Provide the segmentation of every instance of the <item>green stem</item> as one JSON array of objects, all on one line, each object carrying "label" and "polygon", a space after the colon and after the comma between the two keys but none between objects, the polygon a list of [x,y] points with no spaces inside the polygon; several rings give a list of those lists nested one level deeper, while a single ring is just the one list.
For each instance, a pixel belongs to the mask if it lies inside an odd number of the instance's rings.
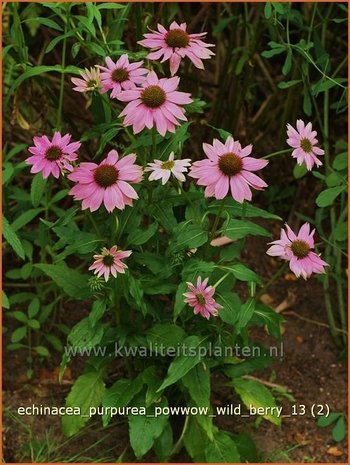
[{"label": "green stem", "polygon": [[226,278],[227,277],[232,273],[229,272],[227,273],[218,280],[213,286],[215,288],[217,288]]},{"label": "green stem", "polygon": [[114,301],[115,311],[116,323],[118,327],[120,324],[120,297],[118,289],[117,277],[114,280]]},{"label": "green stem", "polygon": [[218,225],[220,220],[221,215],[224,209],[225,203],[225,198],[222,202],[222,203],[214,221],[211,231],[209,234],[207,245],[205,251],[205,255],[207,255],[209,248],[211,242],[214,237],[217,230]]},{"label": "green stem", "polygon": [[180,436],[178,440],[174,446],[170,454],[170,457],[177,453],[181,450],[182,445],[184,436],[186,432],[188,425],[189,420],[189,416],[186,416],[186,417],[182,431]]},{"label": "green stem", "polygon": [[61,131],[62,127],[62,112],[63,106],[64,90],[64,86],[65,74],[64,72],[66,64],[66,55],[67,43],[67,39],[66,35],[68,31],[68,25],[69,21],[68,16],[68,11],[67,9],[67,14],[65,22],[65,26],[64,33],[65,37],[63,40],[62,54],[61,71],[60,90],[59,97],[59,101],[57,113],[57,123],[56,121],[57,130]]},{"label": "green stem", "polygon": [[151,131],[152,143],[152,156],[154,160],[156,157],[156,131],[154,127],[153,127]]},{"label": "green stem", "polygon": [[[335,255],[336,261],[335,273],[336,271],[336,282],[337,294],[339,309],[339,313],[342,330],[347,330],[347,324],[345,310],[343,297],[342,274],[342,263],[341,254],[338,249]],[[346,336],[343,332],[342,338],[343,336],[343,341],[346,345]]]},{"label": "green stem", "polygon": [[285,149],[280,151],[274,152],[272,153],[263,157],[260,158],[264,159],[267,159],[284,154],[289,153],[293,150],[291,149]]},{"label": "green stem", "polygon": [[277,271],[268,281],[256,295],[255,297],[257,301],[260,297],[261,297],[274,282],[283,274],[286,269],[288,265],[287,263],[284,263]]}]

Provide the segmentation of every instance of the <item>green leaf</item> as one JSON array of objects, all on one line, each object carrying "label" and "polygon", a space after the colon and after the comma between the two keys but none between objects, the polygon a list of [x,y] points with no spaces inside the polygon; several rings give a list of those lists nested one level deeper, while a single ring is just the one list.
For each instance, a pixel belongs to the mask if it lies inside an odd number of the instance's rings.
[{"label": "green leaf", "polygon": [[34,18],[29,18],[22,21],[24,23],[28,23],[30,24],[31,22],[41,24],[55,30],[59,31],[63,31],[62,27],[59,25],[54,21],[48,18],[42,17],[38,17]]},{"label": "green leaf", "polygon": [[293,57],[291,48],[288,48],[286,59],[282,68],[282,72],[284,76],[285,75],[289,74],[290,71],[292,66],[292,57]]},{"label": "green leaf", "polygon": [[295,179],[299,179],[306,175],[308,171],[305,164],[300,164],[302,165],[296,164],[295,163],[293,170],[293,175]]},{"label": "green leaf", "polygon": [[35,264],[34,266],[42,271],[46,274],[60,287],[65,291],[67,295],[76,299],[84,299],[89,297],[91,293],[88,284],[88,276],[82,274],[75,270],[70,268],[63,262],[59,264]]},{"label": "green leaf", "polygon": [[140,245],[144,244],[150,240],[158,230],[158,223],[154,222],[145,230],[137,229],[130,233],[127,239],[127,245],[131,244],[132,245]]},{"label": "green leaf", "polygon": [[89,317],[83,319],[74,326],[68,336],[68,340],[71,345],[75,348],[83,350],[91,348],[99,344],[103,336],[103,328],[102,324],[97,323],[92,327],[90,323]]},{"label": "green leaf", "polygon": [[345,425],[344,416],[342,415],[338,420],[335,426],[332,431],[332,436],[335,441],[338,442],[342,441],[345,438],[346,434],[346,429]]},{"label": "green leaf", "polygon": [[222,431],[218,431],[214,436],[213,441],[208,443],[205,448],[206,462],[211,463],[240,463],[240,456],[234,440],[228,433]]},{"label": "green leaf", "polygon": [[14,331],[11,336],[11,341],[12,343],[16,343],[23,339],[25,336],[26,338],[27,331],[27,327],[25,326],[21,326]]},{"label": "green leaf", "polygon": [[237,279],[241,281],[246,281],[250,282],[261,283],[261,278],[252,270],[247,267],[241,263],[236,263],[238,264],[230,265],[226,265],[220,266],[220,269],[231,272],[235,277]]},{"label": "green leaf", "polygon": [[281,89],[286,89],[291,87],[302,82],[302,80],[291,80],[289,81],[283,81],[278,84],[278,88]]},{"label": "green leaf", "polygon": [[[257,217],[261,218],[283,220],[279,216],[267,211],[254,206],[249,203],[245,202],[241,204],[235,201],[231,198],[229,199],[225,199],[224,208],[230,215],[234,217],[242,217],[243,215],[246,217]],[[214,211],[217,215],[222,205],[223,201],[214,200],[209,205],[209,209]]]},{"label": "green leaf", "polygon": [[340,416],[341,418],[341,413],[338,413],[332,412],[327,416],[324,415],[320,416],[317,420],[317,426],[322,427],[326,427],[330,425],[336,421]]},{"label": "green leaf", "polygon": [[101,319],[104,314],[106,310],[106,302],[102,300],[97,300],[93,302],[93,303],[91,311],[88,317],[90,326],[93,328],[96,324]]},{"label": "green leaf", "polygon": [[35,319],[30,319],[27,321],[27,325],[31,328],[35,330],[40,329],[40,325],[39,321],[38,321]]},{"label": "green leaf", "polygon": [[342,170],[346,169],[348,165],[348,153],[346,152],[345,152],[338,154],[335,158],[333,164],[333,168],[339,171]]},{"label": "green leaf", "polygon": [[26,211],[18,217],[13,221],[12,226],[13,230],[16,232],[35,218],[42,210],[43,209],[37,208],[35,209],[30,209]]},{"label": "green leaf", "polygon": [[185,297],[182,295],[186,292],[187,288],[187,284],[185,283],[180,283],[177,289],[175,297],[174,312],[174,319],[175,321],[185,307],[186,305],[184,301]]},{"label": "green leaf", "polygon": [[348,222],[345,222],[338,224],[335,228],[333,232],[334,239],[337,241],[344,241],[347,239],[348,235]]},{"label": "green leaf", "polygon": [[[264,407],[276,407],[275,400],[271,393],[265,386],[258,382],[254,380],[239,378],[237,378],[228,383],[231,387],[232,385],[239,396],[248,409],[252,404],[255,408]],[[281,419],[276,413],[272,414],[270,410],[270,413],[266,413],[261,416],[266,419],[278,426],[281,424]]]},{"label": "green leaf", "polygon": [[16,233],[8,222],[6,218],[3,216],[3,225],[2,229],[3,235],[5,239],[13,249],[18,256],[22,259],[24,260],[25,258],[25,254],[22,243],[21,242]]},{"label": "green leaf", "polygon": [[133,302],[134,306],[136,303],[136,308],[141,311],[144,316],[147,314],[147,307],[144,301],[143,292],[143,290],[139,280],[134,278],[132,275],[128,275],[129,287],[129,292],[132,298],[133,298]]},{"label": "green leaf", "polygon": [[154,449],[158,460],[162,463],[167,463],[172,451],[173,447],[173,436],[172,429],[170,423],[167,424],[162,433],[155,441],[154,445]]},{"label": "green leaf", "polygon": [[326,207],[332,205],[335,200],[341,192],[343,192],[346,188],[346,186],[336,186],[338,187],[333,187],[325,190],[320,193],[316,199],[316,202],[317,206],[322,207]]},{"label": "green leaf", "polygon": [[184,437],[184,442],[186,449],[188,453],[195,463],[203,463],[207,460],[205,458],[203,444],[208,444],[208,439],[207,435],[201,427],[198,422],[197,418],[193,416],[189,416],[188,422],[188,426],[185,432]]},{"label": "green leaf", "polygon": [[[285,52],[286,51],[286,47],[282,45],[279,45],[279,46],[270,50],[266,50],[261,53],[261,56],[265,58],[270,58],[274,56]],[[270,42],[269,44],[271,44]]]},{"label": "green leaf", "polygon": [[37,346],[36,345],[35,350],[39,355],[46,357],[49,357],[50,355],[50,353],[46,347],[42,346]]},{"label": "green leaf", "polygon": [[[145,455],[152,447],[155,441],[162,433],[168,423],[168,416],[162,415],[156,418],[145,415],[130,415],[128,418],[130,443],[135,454],[138,459]],[[161,403],[165,405],[165,400]]]},{"label": "green leaf", "polygon": [[112,2],[114,3],[99,3],[97,6],[98,9],[113,9],[111,10],[125,9],[126,7],[127,6],[120,4],[116,3]]},{"label": "green leaf", "polygon": [[164,323],[153,326],[148,332],[146,336],[149,344],[161,346],[161,345],[166,348],[171,347],[175,347],[185,338],[186,334],[184,330],[179,326],[169,323]]},{"label": "green leaf", "polygon": [[[244,375],[264,369],[270,365],[272,361],[272,357],[265,354],[263,356],[256,358],[248,359],[227,367],[225,367],[224,371],[225,375],[231,378],[235,378],[244,376]],[[254,350],[254,347],[251,349]]]},{"label": "green leaf", "polygon": [[245,433],[234,434],[234,440],[240,456],[241,463],[260,463],[260,458],[256,446],[253,440],[249,434]]},{"label": "green leaf", "polygon": [[[9,99],[12,94],[23,82],[29,78],[43,74],[48,72],[69,73],[79,74],[79,68],[73,66],[69,66],[63,69],[61,65],[48,66],[44,65],[39,65],[41,66],[36,66],[28,69],[21,73],[17,79],[13,83],[10,89],[7,94],[6,102],[8,105]],[[63,36],[58,36],[61,38]]]},{"label": "green leaf", "polygon": [[270,19],[270,18],[272,14],[272,9],[271,2],[266,2],[264,8],[264,15],[266,19]]},{"label": "green leaf", "polygon": [[5,292],[2,289],[2,308],[9,309],[10,307],[9,299],[8,298]]},{"label": "green leaf", "polygon": [[255,322],[255,319],[259,319],[263,324],[267,326],[268,331],[270,335],[278,339],[281,335],[280,327],[282,322],[284,321],[282,316],[269,307],[268,306],[257,303],[255,308],[253,317]]},{"label": "green leaf", "polygon": [[220,232],[232,240],[237,240],[245,237],[249,235],[257,235],[270,237],[270,233],[264,228],[252,222],[245,220],[244,222],[243,220],[231,219],[226,227],[221,230]]},{"label": "green leaf", "polygon": [[11,311],[11,316],[15,318],[16,320],[26,324],[28,320],[27,316],[21,311],[13,311],[12,313]]},{"label": "green leaf", "polygon": [[205,407],[209,406],[210,402],[210,368],[203,363],[200,363],[191,369],[182,379],[183,384],[187,389],[192,399],[193,399],[197,406],[201,407]]},{"label": "green leaf", "polygon": [[224,322],[229,324],[233,326],[236,322],[241,308],[241,302],[238,295],[230,292],[227,292],[219,294],[218,299],[219,304],[223,307],[219,312],[219,316]]},{"label": "green leaf", "polygon": [[158,390],[158,392],[173,384],[184,376],[195,366],[200,362],[201,358],[199,351],[199,347],[203,341],[199,337],[195,336],[190,336],[183,340],[182,345],[186,350],[187,354],[182,354],[176,357],[170,365],[168,369],[167,375],[164,381]]},{"label": "green leaf", "polygon": [[236,325],[236,329],[241,329],[245,327],[248,323],[253,315],[255,308],[255,299],[251,298],[250,298],[243,304],[239,313],[238,318]]},{"label": "green leaf", "polygon": [[42,198],[44,192],[46,187],[47,181],[48,180],[44,179],[41,173],[37,173],[33,178],[31,186],[31,200],[34,207],[38,207]]},{"label": "green leaf", "polygon": [[[134,397],[139,393],[143,386],[140,376],[136,378],[131,380],[125,379],[120,379],[113,384],[112,386],[105,390],[103,396],[102,400],[102,404],[104,408],[111,407],[115,407],[115,408],[127,406]],[[103,422],[103,426],[107,426],[111,419],[111,413],[109,412],[104,414],[102,418]]]},{"label": "green leaf", "polygon": [[101,372],[89,372],[79,376],[79,377],[74,384],[66,400],[66,407],[80,407],[80,415],[64,415],[62,418],[62,424],[63,432],[66,436],[70,437],[77,433],[86,423],[89,420],[90,408],[94,407],[97,408],[101,403],[105,389],[105,386],[103,381]]},{"label": "green leaf", "polygon": [[173,253],[181,250],[195,248],[199,247],[207,242],[208,238],[208,233],[203,229],[201,225],[193,224],[188,224],[188,222],[180,224],[174,228],[173,233],[173,237],[170,243],[169,249],[169,253]]},{"label": "green leaf", "polygon": [[192,281],[199,275],[204,274],[208,276],[212,273],[215,267],[215,263],[211,262],[207,262],[201,259],[195,258],[188,260],[183,269],[181,274],[183,279],[187,281]]}]

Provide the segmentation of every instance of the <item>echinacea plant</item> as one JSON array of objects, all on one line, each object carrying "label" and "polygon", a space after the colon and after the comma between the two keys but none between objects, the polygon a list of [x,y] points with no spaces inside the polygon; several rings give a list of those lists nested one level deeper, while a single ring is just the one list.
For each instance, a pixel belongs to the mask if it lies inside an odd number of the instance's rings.
[{"label": "echinacea plant", "polygon": [[[124,53],[115,61],[110,57],[96,58],[93,68],[81,70],[81,78],[71,78],[76,92],[93,94],[94,102],[104,109],[105,121],[98,121],[105,132],[98,150],[88,144],[91,131],[84,134],[81,142],[71,142],[70,133],[35,136],[26,162],[31,165],[31,173],[41,173],[43,178],[51,177],[50,188],[64,187],[68,211],[56,209],[63,219],[44,218],[50,235],[59,237],[47,250],[51,260],[36,265],[72,298],[91,308],[90,313],[71,329],[62,365],[62,372],[73,357],[88,354],[86,369],[73,386],[66,400],[67,406],[81,406],[81,415],[63,418],[63,430],[68,437],[76,433],[88,422],[90,408],[103,407],[103,426],[111,422],[113,409],[123,406],[145,409],[144,414],[128,415],[130,442],[136,458],[141,459],[153,447],[161,459],[168,461],[184,446],[194,461],[221,462],[220,447],[227,449],[227,462],[247,461],[235,435],[219,429],[214,421],[215,407],[210,405],[212,374],[218,382],[232,387],[245,404],[274,407],[277,402],[266,385],[242,375],[264,367],[271,361],[268,351],[250,336],[250,327],[261,326],[279,342],[281,336],[280,325],[284,318],[257,298],[266,288],[257,272],[246,265],[240,255],[249,236],[271,237],[269,230],[253,221],[254,216],[276,221],[279,217],[254,205],[256,192],[269,188],[265,176],[269,155],[253,151],[253,142],[241,134],[227,134],[218,128],[221,141],[210,133],[201,141],[204,153],[193,153],[186,144],[192,114],[196,112],[197,96],[188,92],[185,80],[176,76],[182,60],[187,58],[200,70],[213,55],[212,45],[203,41],[207,33],[188,33],[186,24],[173,22],[169,27],[158,24],[157,30],[146,34],[139,44],[152,50],[144,61],[136,61],[135,54]],[[271,243],[266,254],[286,261],[295,276],[305,278],[326,273],[327,264],[315,250],[314,233],[306,222],[296,235],[287,224],[280,238]],[[296,130],[289,123],[286,143],[294,149],[291,156],[310,170],[323,164],[317,157],[323,154],[311,125],[298,120]],[[233,349],[236,345],[259,350],[259,354],[244,359],[236,356]],[[176,405],[184,406],[180,431],[175,431],[171,408]],[[127,352],[113,381],[107,376],[116,358],[124,348]],[[192,415],[185,408],[207,408],[205,415]],[[263,417],[276,425],[282,423],[279,416],[272,414]],[[158,348],[146,358],[141,354],[155,344]],[[169,60],[171,77],[162,63]],[[89,392],[88,399],[82,397],[81,392]],[[260,261],[269,259],[264,253]],[[208,353],[214,345],[216,352]]]}]

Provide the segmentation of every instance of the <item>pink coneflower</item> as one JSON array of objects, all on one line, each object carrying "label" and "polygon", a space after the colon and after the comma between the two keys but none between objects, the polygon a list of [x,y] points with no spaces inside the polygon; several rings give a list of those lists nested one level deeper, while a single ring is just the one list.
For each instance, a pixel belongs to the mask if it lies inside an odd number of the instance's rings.
[{"label": "pink coneflower", "polygon": [[287,136],[288,134],[287,144],[294,149],[292,153],[292,157],[297,159],[297,163],[301,166],[304,162],[309,172],[313,167],[315,163],[317,167],[323,164],[315,155],[324,155],[324,150],[315,145],[319,142],[316,138],[317,132],[312,130],[312,123],[310,122],[305,125],[303,121],[299,119],[296,124],[297,126],[297,130],[293,128],[290,124],[287,124]]},{"label": "pink coneflower", "polygon": [[252,200],[252,193],[250,187],[260,190],[268,185],[252,172],[262,169],[268,164],[268,160],[256,159],[248,156],[252,150],[252,144],[242,148],[240,143],[229,136],[224,144],[215,138],[212,145],[208,144],[203,144],[203,149],[208,158],[193,163],[189,175],[194,178],[198,178],[197,185],[206,186],[205,193],[205,197],[214,197],[217,199],[222,199],[231,191],[232,196],[236,201],[241,203],[245,200]]},{"label": "pink coneflower", "polygon": [[211,315],[215,316],[218,314],[218,310],[223,307],[217,303],[213,297],[216,289],[212,286],[207,286],[208,278],[206,278],[202,283],[201,277],[198,277],[196,285],[191,283],[187,282],[188,288],[190,292],[183,294],[186,298],[184,301],[194,308],[194,314],[200,314],[205,318],[209,319]]},{"label": "pink coneflower", "polygon": [[134,134],[141,132],[146,127],[150,129],[155,126],[157,130],[163,137],[167,131],[175,132],[175,126],[180,124],[178,120],[186,121],[185,112],[181,105],[190,104],[192,100],[189,93],[176,91],[179,84],[179,77],[174,77],[169,79],[165,78],[159,79],[154,72],[150,72],[143,83],[141,88],[137,88],[121,92],[118,97],[121,101],[129,102],[122,112],[120,116],[125,116],[124,125],[128,126],[132,125]]},{"label": "pink coneflower", "polygon": [[123,54],[115,63],[109,56],[105,59],[107,67],[98,66],[103,71],[101,74],[102,86],[101,93],[104,93],[112,89],[111,98],[118,98],[118,94],[123,90],[127,90],[136,87],[136,84],[141,84],[145,79],[144,75],[147,74],[148,70],[142,67],[143,61],[133,63],[129,63],[128,54]]},{"label": "pink coneflower", "polygon": [[171,153],[167,161],[158,160],[154,160],[154,162],[148,164],[149,166],[145,168],[145,171],[151,171],[149,178],[150,181],[162,179],[162,184],[165,185],[172,173],[179,181],[184,182],[186,179],[183,173],[187,172],[190,165],[190,159],[184,159],[174,160],[174,152]]},{"label": "pink coneflower", "polygon": [[187,27],[186,23],[179,24],[174,21],[167,30],[160,24],[157,25],[158,31],[153,31],[144,35],[145,38],[137,43],[145,47],[155,49],[146,58],[153,60],[157,60],[163,57],[161,63],[170,60],[170,66],[171,76],[176,73],[183,58],[187,56],[198,69],[205,69],[202,60],[211,58],[214,54],[209,48],[215,45],[205,43],[200,39],[206,36],[206,32],[194,34],[190,34],[186,31]]},{"label": "pink coneflower", "polygon": [[101,86],[101,81],[100,72],[97,66],[89,69],[85,68],[85,70],[80,72],[83,79],[77,78],[71,78],[71,80],[76,87],[73,87],[73,90],[84,93],[91,92],[96,90],[100,90]]},{"label": "pink coneflower", "polygon": [[113,277],[117,277],[117,273],[125,273],[125,269],[128,269],[127,265],[122,261],[131,255],[132,251],[128,250],[124,251],[118,249],[116,245],[110,249],[106,248],[102,248],[101,253],[93,256],[95,260],[88,270],[93,270],[95,275],[96,273],[99,278],[103,275],[106,282],[107,282],[111,273]]},{"label": "pink coneflower", "polygon": [[61,172],[63,175],[65,171],[72,171],[73,169],[71,162],[77,160],[78,156],[76,152],[81,146],[81,142],[74,142],[70,143],[71,138],[70,134],[61,135],[60,132],[55,132],[51,142],[47,136],[36,136],[33,138],[34,146],[28,147],[28,151],[34,155],[26,158],[26,163],[32,166],[31,173],[36,173],[41,172],[44,179],[48,177],[51,173],[57,179]]},{"label": "pink coneflower", "polygon": [[131,154],[119,159],[118,151],[112,149],[103,161],[99,165],[91,162],[82,162],[67,178],[78,183],[70,190],[69,194],[74,196],[74,200],[82,200],[82,209],[89,209],[93,211],[97,210],[100,206],[103,203],[108,212],[112,212],[115,208],[124,209],[126,204],[131,206],[134,199],[138,198],[137,193],[128,182],[139,183],[142,179],[142,168],[134,163],[136,159],[136,154]]},{"label": "pink coneflower", "polygon": [[321,259],[319,255],[312,251],[314,247],[314,241],[313,236],[316,230],[310,231],[310,225],[306,222],[300,229],[297,236],[286,223],[286,232],[282,228],[280,239],[275,241],[271,242],[272,246],[268,249],[266,253],[271,256],[278,256],[285,260],[289,261],[289,266],[292,272],[298,277],[302,276],[305,280],[313,273],[325,273],[324,267],[329,265]]}]

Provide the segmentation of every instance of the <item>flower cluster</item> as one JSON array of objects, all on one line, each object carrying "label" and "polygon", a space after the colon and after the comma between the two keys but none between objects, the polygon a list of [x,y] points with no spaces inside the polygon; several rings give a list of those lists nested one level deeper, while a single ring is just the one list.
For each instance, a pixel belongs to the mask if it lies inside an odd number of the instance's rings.
[{"label": "flower cluster", "polygon": [[[268,159],[252,157],[253,145],[244,146],[230,135],[224,142],[214,138],[212,144],[203,143],[204,158],[193,162],[190,158],[177,160],[173,151],[163,160],[157,159],[142,166],[136,163],[136,153],[120,156],[116,150],[111,150],[99,163],[88,161],[78,162],[78,152],[81,142],[71,142],[71,135],[55,132],[51,140],[47,135],[33,137],[34,146],[28,148],[31,155],[26,161],[30,166],[32,174],[41,172],[44,179],[51,175],[56,178],[67,173],[69,181],[75,183],[68,193],[77,201],[81,201],[82,210],[88,209],[93,212],[104,206],[108,213],[133,205],[138,198],[138,191],[132,185],[142,183],[144,172],[150,172],[149,181],[161,180],[163,186],[173,177],[180,182],[186,182],[186,173],[195,180],[197,185],[205,187],[204,196],[220,199],[230,196],[239,203],[252,200],[252,189],[261,190],[267,187],[266,182],[255,173],[267,167]],[[193,102],[190,94],[179,90],[180,79],[176,74],[183,59],[188,58],[199,70],[204,68],[203,61],[211,58],[215,54],[211,49],[214,45],[203,42],[206,33],[188,33],[186,24],[173,22],[168,30],[158,23],[157,30],[146,34],[139,44],[152,50],[147,56],[148,60],[170,61],[170,77],[158,77],[154,71],[144,66],[144,61],[132,62],[127,54],[122,54],[116,62],[109,57],[105,57],[105,66],[99,65],[81,72],[81,78],[72,78],[75,91],[83,93],[97,92],[102,94],[109,93],[111,99],[126,103],[119,115],[125,127],[132,127],[134,136],[146,129],[158,132],[163,138],[167,132],[173,133],[182,121],[187,121],[185,106]],[[314,229],[311,233],[309,224],[304,224],[296,235],[287,224],[286,231],[282,229],[280,239],[273,242],[266,254],[279,257],[289,262],[290,269],[299,277],[308,278],[313,273],[324,273],[327,265],[314,251]],[[298,120],[295,128],[287,124],[287,144],[293,149],[291,156],[296,159],[298,164],[305,164],[308,170],[323,164],[318,157],[325,153],[317,145],[316,132],[312,128],[312,124]],[[208,286],[208,278],[198,277],[196,284],[188,283],[188,292],[184,294],[186,303],[194,309],[194,313],[207,318],[217,315],[221,307],[214,299],[215,286]],[[103,276],[106,282],[111,276],[116,277],[118,273],[125,273],[127,266],[123,261],[132,254],[131,250],[122,251],[115,244],[109,249],[104,247],[100,254],[94,255],[94,262],[89,268],[99,279]]]}]

